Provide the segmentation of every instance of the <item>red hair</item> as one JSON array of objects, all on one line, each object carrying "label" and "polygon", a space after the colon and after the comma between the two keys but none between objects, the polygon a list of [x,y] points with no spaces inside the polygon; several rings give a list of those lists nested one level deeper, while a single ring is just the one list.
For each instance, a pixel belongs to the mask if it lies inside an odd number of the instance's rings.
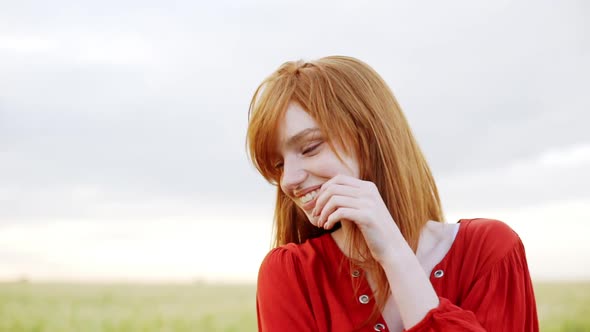
[{"label": "red hair", "polygon": [[[444,221],[438,191],[429,167],[392,92],[382,78],[368,65],[354,58],[341,56],[332,56],[309,62],[300,61],[284,63],[257,88],[250,105],[247,144],[251,160],[260,173],[271,183],[280,184],[280,175],[273,165],[276,155],[277,132],[280,121],[291,101],[297,103],[315,120],[332,147],[336,144],[358,158],[361,179],[374,182],[399,229],[411,248],[416,251],[421,229],[428,220]],[[325,230],[317,228],[310,223],[304,213],[277,187],[277,197],[275,210],[274,247],[293,242],[300,244],[311,238],[325,234]],[[375,276],[376,285],[375,294],[378,310],[370,318],[374,320],[383,309],[390,289],[383,269],[371,256],[360,231],[353,226],[347,236],[351,241],[348,248],[351,263],[360,266]]]}]

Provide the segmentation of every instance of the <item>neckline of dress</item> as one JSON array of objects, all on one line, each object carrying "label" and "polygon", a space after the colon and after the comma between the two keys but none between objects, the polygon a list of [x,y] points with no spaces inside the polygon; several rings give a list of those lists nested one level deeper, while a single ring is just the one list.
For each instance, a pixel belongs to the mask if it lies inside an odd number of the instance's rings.
[{"label": "neckline of dress", "polygon": [[[456,243],[461,243],[465,235],[465,229],[467,225],[472,221],[470,220],[461,219],[456,223],[459,224],[459,228],[449,249],[447,252],[439,262],[435,264],[433,270],[434,270],[446,261],[453,255],[459,245]],[[323,236],[327,238],[325,241],[329,243],[330,251],[335,253],[339,259],[343,260],[347,260],[349,259],[340,248],[334,239],[331,233],[328,233]]]}]

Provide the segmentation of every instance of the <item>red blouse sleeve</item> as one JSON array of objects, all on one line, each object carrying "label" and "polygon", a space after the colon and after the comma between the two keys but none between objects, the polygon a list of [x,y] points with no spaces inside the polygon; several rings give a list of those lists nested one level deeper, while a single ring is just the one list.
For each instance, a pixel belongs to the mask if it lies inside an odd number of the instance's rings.
[{"label": "red blouse sleeve", "polygon": [[285,248],[281,247],[272,250],[266,257],[261,265],[258,277],[256,301],[257,302],[258,331],[312,331],[317,330],[311,306],[309,296],[306,292],[300,261],[294,252]]},{"label": "red blouse sleeve", "polygon": [[527,265],[523,243],[518,239],[514,247],[504,258],[499,261],[484,275],[474,282],[460,307],[451,303],[448,299],[440,297],[439,306],[429,311],[422,321],[406,331],[411,332],[460,331],[512,331],[535,332],[539,331],[534,292]]}]

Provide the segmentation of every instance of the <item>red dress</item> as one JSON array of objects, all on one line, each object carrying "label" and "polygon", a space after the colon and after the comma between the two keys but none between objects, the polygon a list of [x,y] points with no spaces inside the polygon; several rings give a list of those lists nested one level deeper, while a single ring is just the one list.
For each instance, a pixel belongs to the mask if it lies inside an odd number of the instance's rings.
[{"label": "red dress", "polygon": [[[412,332],[435,331],[498,331],[504,332],[539,331],[534,294],[522,242],[512,229],[500,221],[487,219],[461,220],[458,233],[446,256],[432,269],[430,280],[440,300],[439,306],[429,311],[422,321],[405,331]],[[274,249],[266,256],[259,270],[257,296],[257,313],[259,331],[323,331],[352,331],[360,327],[357,331],[388,331],[385,321],[380,316],[378,321],[365,324],[371,313],[375,304],[370,287],[360,271],[350,269],[350,265],[329,233],[299,245],[289,244]]]}]

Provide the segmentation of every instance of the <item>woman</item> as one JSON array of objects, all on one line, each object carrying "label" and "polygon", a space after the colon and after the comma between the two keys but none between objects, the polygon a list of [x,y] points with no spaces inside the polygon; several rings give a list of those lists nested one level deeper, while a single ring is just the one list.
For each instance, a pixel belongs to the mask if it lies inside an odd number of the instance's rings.
[{"label": "woman", "polygon": [[309,62],[287,62],[261,84],[251,101],[248,134],[248,146],[253,163],[266,179],[277,186],[275,218],[275,248],[264,259],[259,272],[257,299],[259,331],[538,331],[535,301],[523,246],[518,236],[503,222],[486,219],[462,220],[457,224],[444,223],[438,192],[430,170],[392,93],[380,76],[367,65],[355,58],[335,56]]}]

